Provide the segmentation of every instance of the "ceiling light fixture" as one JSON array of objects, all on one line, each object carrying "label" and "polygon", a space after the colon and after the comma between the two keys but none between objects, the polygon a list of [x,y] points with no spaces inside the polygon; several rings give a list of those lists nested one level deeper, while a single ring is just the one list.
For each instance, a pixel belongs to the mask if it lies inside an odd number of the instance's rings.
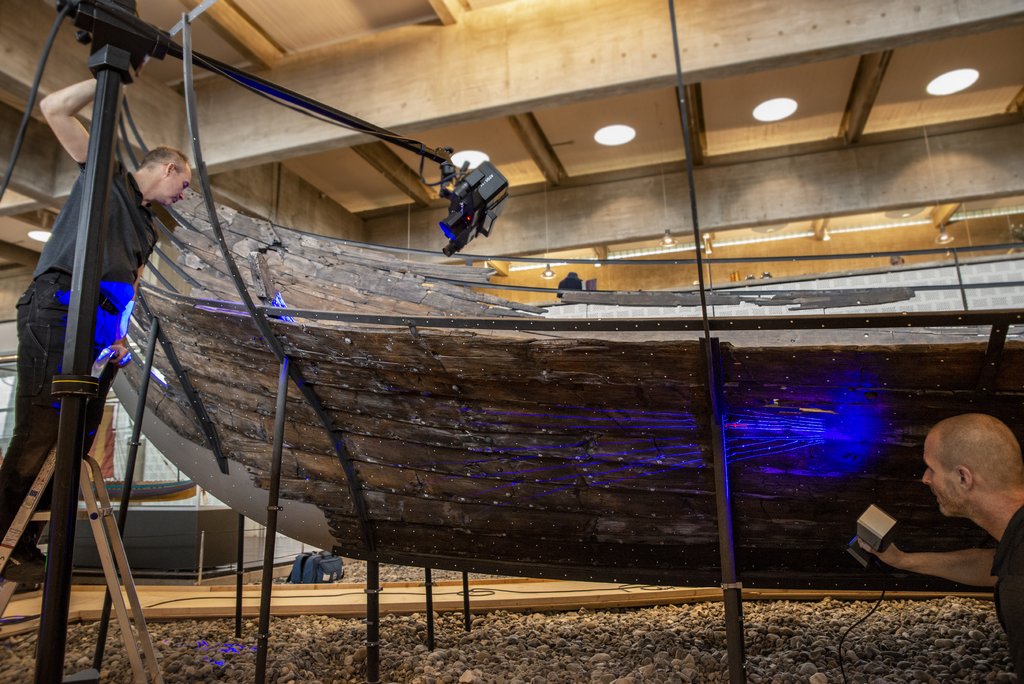
[{"label": "ceiling light fixture", "polygon": [[954,236],[948,234],[945,223],[939,227],[939,234],[934,241],[936,244],[943,245],[949,244],[955,240]]},{"label": "ceiling light fixture", "polygon": [[830,241],[831,239],[831,235],[827,227],[822,229],[822,241]]},{"label": "ceiling light fixture", "polygon": [[926,88],[928,93],[935,96],[942,96],[956,93],[968,88],[976,82],[979,77],[979,73],[976,69],[970,68],[963,68],[944,73],[930,81]]},{"label": "ceiling light fixture", "polygon": [[551,267],[549,263],[543,272],[542,271],[541,277],[547,280],[553,279],[556,275],[556,274]]},{"label": "ceiling light fixture", "polygon": [[45,243],[50,239],[51,235],[51,231],[47,230],[33,230],[28,233],[29,238],[36,241]]},{"label": "ceiling light fixture", "polygon": [[789,117],[797,110],[798,106],[797,102],[790,98],[775,98],[763,102],[753,109],[752,116],[759,121],[766,122],[772,122],[781,120]]},{"label": "ceiling light fixture", "polygon": [[451,158],[453,163],[457,168],[461,168],[468,162],[468,169],[474,169],[484,162],[490,161],[489,156],[485,152],[474,150],[463,150],[453,154]]},{"label": "ceiling light fixture", "polygon": [[660,242],[663,246],[670,246],[675,244],[675,240],[667,228]]},{"label": "ceiling light fixture", "polygon": [[702,238],[704,243],[704,253],[708,256],[712,255],[713,251],[713,238],[711,234],[704,234]]},{"label": "ceiling light fixture", "polygon": [[615,146],[625,144],[633,140],[636,135],[635,129],[627,125],[619,124],[614,124],[602,128],[595,132],[594,137],[595,141],[602,145],[609,146]]}]

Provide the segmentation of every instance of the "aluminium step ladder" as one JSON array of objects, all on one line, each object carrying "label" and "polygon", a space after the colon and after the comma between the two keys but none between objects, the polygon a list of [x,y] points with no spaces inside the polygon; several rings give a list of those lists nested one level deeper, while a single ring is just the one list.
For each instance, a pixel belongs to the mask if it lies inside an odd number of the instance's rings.
[{"label": "aluminium step ladder", "polygon": [[[102,476],[99,464],[89,455],[82,461],[81,491],[114,610],[122,633],[135,682],[161,684],[163,680],[124,549],[112,512],[111,504]],[[52,477],[56,461],[56,453],[51,451],[20,508],[14,521],[0,543],[0,572],[4,567],[29,521],[49,521],[49,512],[34,513],[39,499]],[[17,588],[17,582],[0,579],[0,616],[5,611]]]}]

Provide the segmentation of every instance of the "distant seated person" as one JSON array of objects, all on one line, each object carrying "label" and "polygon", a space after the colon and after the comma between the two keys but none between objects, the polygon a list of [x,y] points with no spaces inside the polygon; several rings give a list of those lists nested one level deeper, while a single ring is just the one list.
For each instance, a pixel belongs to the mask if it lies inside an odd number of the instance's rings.
[{"label": "distant seated person", "polygon": [[[576,272],[569,272],[566,277],[561,280],[558,284],[558,290],[583,290],[583,283]],[[557,297],[562,299],[563,293],[559,292]]]}]

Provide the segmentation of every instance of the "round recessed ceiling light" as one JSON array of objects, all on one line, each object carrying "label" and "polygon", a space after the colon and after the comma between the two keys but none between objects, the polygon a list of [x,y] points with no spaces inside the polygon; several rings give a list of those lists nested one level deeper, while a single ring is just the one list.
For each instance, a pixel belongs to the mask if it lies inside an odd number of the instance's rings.
[{"label": "round recessed ceiling light", "polygon": [[906,219],[916,215],[922,211],[919,209],[907,209],[901,210],[888,211],[884,213],[884,217],[892,219]]},{"label": "round recessed ceiling light", "polygon": [[627,125],[618,124],[603,127],[594,134],[595,141],[602,145],[611,146],[621,145],[632,141],[636,135],[636,130]]},{"label": "round recessed ceiling light", "polygon": [[754,118],[763,122],[772,122],[781,120],[790,117],[797,109],[798,105],[796,101],[790,98],[775,98],[763,102],[753,109],[753,114]]},{"label": "round recessed ceiling light", "polygon": [[472,169],[477,167],[484,162],[490,160],[489,156],[484,152],[473,150],[463,150],[452,155],[452,161],[458,169],[468,162],[468,168]]},{"label": "round recessed ceiling light", "polygon": [[45,243],[50,239],[51,235],[51,231],[45,230],[33,230],[28,233],[28,237],[33,240]]},{"label": "round recessed ceiling light", "polygon": [[927,85],[926,89],[929,94],[938,96],[947,95],[962,91],[975,83],[979,77],[979,72],[971,68],[964,68],[947,72],[935,78]]}]

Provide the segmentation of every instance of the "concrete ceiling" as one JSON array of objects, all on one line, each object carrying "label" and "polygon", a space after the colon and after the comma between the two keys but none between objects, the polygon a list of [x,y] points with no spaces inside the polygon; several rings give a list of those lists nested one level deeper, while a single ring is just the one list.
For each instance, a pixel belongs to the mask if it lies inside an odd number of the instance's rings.
[{"label": "concrete ceiling", "polygon": [[[667,6],[661,1],[423,0],[305,0],[300,4],[266,0],[220,0],[194,22],[194,49],[432,146],[483,150],[509,179],[514,197],[545,190],[545,219],[549,210],[580,213],[569,196],[583,186],[604,199],[608,186],[626,177],[644,191],[652,215],[685,213],[684,151]],[[843,7],[809,0],[751,5],[735,0],[683,2],[679,22],[696,166],[716,178],[744,178],[742,168],[773,162],[782,172],[818,161],[820,154],[849,155],[850,163],[865,164],[857,149],[924,140],[923,155],[933,154],[927,136],[958,135],[997,128],[1024,150],[1020,111],[1024,89],[1024,0],[938,0],[910,9],[880,0],[861,0]],[[208,73],[196,83],[205,158],[217,185],[233,186],[238,204],[267,204],[233,176],[277,163],[362,228],[365,239],[405,243],[406,224],[444,204],[412,179],[420,168],[416,154],[390,147],[402,168],[395,174],[393,157],[365,137],[290,113]],[[0,147],[9,148],[14,113],[20,114],[53,11],[43,0],[0,0],[5,18],[0,33],[0,99],[10,110],[0,124]],[[821,217],[870,216],[905,204],[920,212],[941,203],[988,199],[1023,204],[1024,180],[1014,171],[984,191],[895,192],[902,175],[865,183],[858,201],[822,203]],[[127,96],[146,136],[186,147],[180,61],[153,62]],[[43,151],[21,163],[49,166],[35,176],[18,171],[13,194],[0,207],[0,241],[38,250],[25,236],[40,207],[58,207],[67,188],[67,170]],[[659,222],[641,217],[623,228],[542,239],[535,230],[494,244],[510,253],[641,241],[664,230]],[[86,49],[74,42],[71,26],[63,27],[42,85],[44,94],[85,75]],[[721,229],[813,221],[816,213],[795,195],[761,211],[751,208],[738,219],[721,218]],[[198,0],[137,0],[140,17],[167,30]],[[939,73],[966,66],[982,74],[969,90],[943,97],[928,96],[924,86]],[[772,97],[791,97],[799,103],[795,115],[777,123],[759,123],[750,115],[757,104]],[[595,144],[594,131],[613,122],[635,127],[636,140],[618,148]],[[735,201],[768,204],[748,180],[728,180]],[[928,159],[901,161],[907,168],[944,178],[955,170],[928,171]],[[437,180],[436,164],[426,164],[426,180]],[[868,177],[880,169],[870,164],[857,172]]]}]

